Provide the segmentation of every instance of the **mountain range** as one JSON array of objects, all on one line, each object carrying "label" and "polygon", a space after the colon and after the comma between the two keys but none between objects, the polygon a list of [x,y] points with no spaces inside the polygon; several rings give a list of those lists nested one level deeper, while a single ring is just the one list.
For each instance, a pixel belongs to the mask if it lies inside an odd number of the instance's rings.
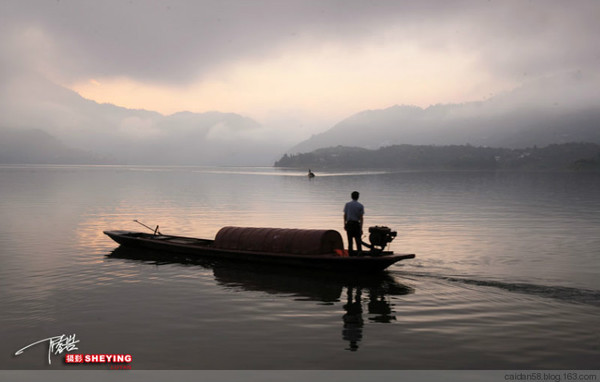
[{"label": "mountain range", "polygon": [[283,130],[267,129],[257,121],[239,114],[216,112],[196,113],[182,112],[166,116],[153,111],[128,109],[109,104],[102,104],[83,98],[77,93],[39,76],[2,72],[0,95],[0,163],[107,163],[185,165],[271,165],[285,153],[293,154],[342,145],[372,149],[394,145],[465,145],[520,148],[570,142],[585,142],[600,143],[600,88],[597,78],[577,72],[532,81],[510,92],[497,95],[483,101],[454,104],[434,105],[426,108],[399,105],[379,110],[362,111],[340,122],[328,130],[295,145]]},{"label": "mountain range", "polygon": [[[222,165],[271,164],[283,151],[281,142],[277,140],[277,134],[270,132],[253,119],[234,113],[209,112],[201,113],[181,112],[166,116],[153,111],[129,109],[109,104],[101,104],[84,98],[77,93],[39,76],[26,75],[22,77],[18,75],[0,77],[4,82],[0,93],[0,163],[107,163],[181,165]],[[270,141],[268,137],[276,137]]]},{"label": "mountain range", "polygon": [[323,133],[315,135],[291,148],[288,152],[292,154],[309,152],[320,148],[346,146],[374,149],[387,146],[404,144],[417,145],[466,145],[513,148],[521,148],[571,142],[587,142],[600,143],[600,92],[595,78],[587,78],[579,73],[538,80],[507,93],[498,95],[485,101],[457,104],[435,105],[425,108],[402,105],[379,110],[369,110],[358,113],[342,121]]}]

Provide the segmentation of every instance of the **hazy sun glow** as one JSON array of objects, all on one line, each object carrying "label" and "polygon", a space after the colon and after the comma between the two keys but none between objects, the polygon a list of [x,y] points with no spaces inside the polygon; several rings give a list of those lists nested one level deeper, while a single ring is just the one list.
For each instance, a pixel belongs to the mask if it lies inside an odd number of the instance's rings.
[{"label": "hazy sun glow", "polygon": [[438,103],[453,103],[485,99],[489,94],[489,89],[506,90],[513,84],[502,83],[480,68],[477,55],[461,51],[424,49],[415,44],[403,42],[392,44],[353,46],[329,44],[285,51],[273,56],[260,59],[237,61],[208,73],[184,86],[163,85],[156,83],[142,83],[123,77],[96,78],[66,85],[84,97],[102,103],[110,103],[128,108],[154,110],[166,114],[182,111],[202,112],[214,110],[239,112],[259,120],[278,109],[299,110],[315,118],[326,116],[341,119],[361,110],[385,108],[397,104],[409,104],[425,107]]}]

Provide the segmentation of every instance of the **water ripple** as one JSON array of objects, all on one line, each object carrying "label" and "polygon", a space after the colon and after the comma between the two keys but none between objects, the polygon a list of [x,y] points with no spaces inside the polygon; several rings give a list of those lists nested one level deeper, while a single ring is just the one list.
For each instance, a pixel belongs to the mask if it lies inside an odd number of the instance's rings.
[{"label": "water ripple", "polygon": [[485,287],[492,287],[512,292],[538,296],[539,297],[555,299],[566,302],[590,305],[600,307],[600,291],[587,289],[561,286],[553,286],[532,284],[528,283],[508,282],[480,279],[441,275],[429,273],[405,272],[396,272],[403,277],[411,276],[416,277],[425,277],[439,279],[452,282]]}]

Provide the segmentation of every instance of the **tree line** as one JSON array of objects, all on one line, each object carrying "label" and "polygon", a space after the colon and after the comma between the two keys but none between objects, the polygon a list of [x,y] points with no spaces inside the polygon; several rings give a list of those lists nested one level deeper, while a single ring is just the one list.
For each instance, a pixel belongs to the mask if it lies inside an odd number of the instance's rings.
[{"label": "tree line", "polygon": [[362,148],[341,146],[319,149],[308,153],[286,154],[273,165],[277,167],[309,168],[318,169],[383,169],[406,170],[545,170],[571,170],[600,171],[600,145],[592,143],[567,143],[563,144],[554,144],[541,148],[535,147],[520,149],[477,147],[470,145],[453,145],[445,146],[423,145],[394,145],[373,150]]}]

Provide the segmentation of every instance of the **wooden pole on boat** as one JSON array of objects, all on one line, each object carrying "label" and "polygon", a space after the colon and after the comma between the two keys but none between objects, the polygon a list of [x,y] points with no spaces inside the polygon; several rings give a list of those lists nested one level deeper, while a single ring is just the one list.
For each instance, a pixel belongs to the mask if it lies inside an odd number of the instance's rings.
[{"label": "wooden pole on boat", "polygon": [[159,229],[159,225],[157,225],[155,229],[152,228],[145,224],[141,222],[136,219],[133,220],[133,221],[141,225],[154,232],[154,235],[161,234],[158,229]]}]

